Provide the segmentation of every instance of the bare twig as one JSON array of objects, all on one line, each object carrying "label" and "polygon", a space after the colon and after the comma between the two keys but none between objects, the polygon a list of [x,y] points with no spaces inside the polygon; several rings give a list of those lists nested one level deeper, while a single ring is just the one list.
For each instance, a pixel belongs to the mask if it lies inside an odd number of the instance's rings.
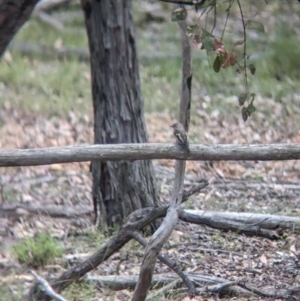
[{"label": "bare twig", "polygon": [[182,202],[184,202],[188,200],[192,195],[196,194],[201,190],[207,186],[208,186],[208,182],[205,180],[201,180],[200,183],[197,184],[192,187],[188,190],[185,190],[183,193]]},{"label": "bare twig", "polygon": [[[243,29],[243,33],[244,45],[243,43],[244,49],[243,57],[244,59],[244,79],[246,92],[247,96],[249,91],[248,85],[248,81],[247,64],[247,53],[246,55],[247,47],[247,41],[246,30],[246,26],[244,18],[243,11],[241,5],[240,0],[237,0],[237,2],[239,9],[241,17],[242,25]],[[248,99],[248,96],[247,97]]]},{"label": "bare twig", "polygon": [[30,272],[37,280],[42,286],[46,294],[52,298],[58,301],[67,301],[66,299],[54,292],[54,291],[47,281],[32,270]]},{"label": "bare twig", "polygon": [[185,128],[186,132],[188,132],[190,119],[191,100],[192,76],[192,59],[190,43],[189,39],[186,33],[187,26],[185,21],[181,21],[177,23],[179,24],[181,34],[182,42],[182,82],[180,102],[180,107],[179,118],[180,122]]},{"label": "bare twig", "polygon": [[221,41],[223,41],[223,37],[224,37],[225,30],[227,26],[228,18],[229,20],[230,9],[232,5],[233,0],[232,2],[232,0],[230,1],[229,1],[227,10],[226,11],[227,13],[224,25],[222,32],[221,39]]}]

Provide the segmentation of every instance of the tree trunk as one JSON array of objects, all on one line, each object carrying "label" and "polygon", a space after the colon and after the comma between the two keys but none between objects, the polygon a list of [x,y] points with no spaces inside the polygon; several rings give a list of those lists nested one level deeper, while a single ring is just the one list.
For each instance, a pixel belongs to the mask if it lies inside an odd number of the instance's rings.
[{"label": "tree trunk", "polygon": [[36,4],[40,0],[0,0],[0,56],[3,54],[6,48],[16,33],[28,19]]},{"label": "tree trunk", "polygon": [[[95,144],[132,143],[141,143],[147,141],[147,137],[144,118],[140,87],[139,70],[135,40],[135,34],[131,11],[131,1],[117,0],[82,0],[81,2],[84,13],[91,57],[92,93],[93,97]],[[96,217],[100,217],[99,221],[102,226],[106,224],[110,227],[116,224],[120,225],[125,217],[135,210],[149,206],[157,205],[159,201],[155,186],[153,167],[151,161],[125,161],[115,162],[109,161],[107,162],[92,162],[91,168],[93,177],[93,198]]]}]

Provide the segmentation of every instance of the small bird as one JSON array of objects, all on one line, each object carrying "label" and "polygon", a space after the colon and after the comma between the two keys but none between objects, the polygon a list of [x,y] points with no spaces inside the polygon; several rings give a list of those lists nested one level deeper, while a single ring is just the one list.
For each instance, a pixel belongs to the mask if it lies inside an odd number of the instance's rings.
[{"label": "small bird", "polygon": [[170,126],[171,127],[173,128],[173,133],[176,138],[178,144],[182,147],[188,152],[190,152],[189,145],[187,137],[187,134],[182,124],[178,123],[175,123]]}]

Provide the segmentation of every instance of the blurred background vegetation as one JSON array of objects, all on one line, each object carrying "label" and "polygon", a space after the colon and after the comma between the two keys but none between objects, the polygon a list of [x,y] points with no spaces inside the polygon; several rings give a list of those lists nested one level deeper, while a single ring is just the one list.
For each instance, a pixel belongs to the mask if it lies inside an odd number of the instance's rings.
[{"label": "blurred background vegetation", "polygon": [[[10,106],[43,114],[65,116],[70,110],[91,113],[92,105],[90,83],[89,63],[86,57],[79,59],[75,52],[82,51],[86,54],[88,50],[86,33],[81,10],[78,1],[70,1],[68,5],[48,12],[64,28],[58,29],[42,21],[34,14],[13,40],[0,64],[0,106]],[[275,101],[288,103],[288,111],[293,112],[294,106],[298,107],[299,78],[300,62],[297,56],[300,52],[299,33],[299,18],[300,6],[297,1],[287,1],[273,0],[267,5],[262,1],[242,1],[245,16],[259,20],[265,27],[265,33],[248,32],[248,52],[257,68],[257,73],[249,78],[250,90],[263,98],[271,98]],[[135,1],[133,3],[133,14],[137,31],[136,38],[139,54],[141,81],[146,113],[165,112],[174,116],[179,97],[180,82],[181,48],[180,35],[177,24],[171,21],[172,5],[154,1]],[[213,71],[212,66],[204,51],[193,49],[193,115],[197,114],[197,109],[203,109],[209,114],[215,112],[225,115],[231,112],[240,112],[236,97],[243,92],[243,76],[236,73],[233,67],[222,71],[218,74]],[[240,17],[237,7],[226,29],[224,42],[229,45],[241,37],[242,30]],[[202,18],[191,9],[187,20],[191,23],[196,21],[209,27],[212,23],[212,17]],[[217,26],[214,32],[216,36],[222,32],[225,16],[225,8],[220,7]],[[272,107],[265,106],[262,99],[258,109],[267,116],[272,115]],[[63,59],[59,54],[62,49],[71,50]]]}]

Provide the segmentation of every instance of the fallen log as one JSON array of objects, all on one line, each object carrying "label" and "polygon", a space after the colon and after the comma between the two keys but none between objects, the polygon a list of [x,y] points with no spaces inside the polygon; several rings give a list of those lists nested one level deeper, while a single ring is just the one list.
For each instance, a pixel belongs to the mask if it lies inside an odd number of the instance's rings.
[{"label": "fallen log", "polygon": [[285,216],[266,214],[253,213],[237,212],[223,212],[213,211],[191,210],[185,210],[185,213],[194,215],[198,218],[208,219],[214,221],[227,221],[228,223],[239,224],[243,227],[251,226],[263,229],[275,230],[280,229],[295,231],[299,231],[300,227],[300,218],[296,217]]}]

